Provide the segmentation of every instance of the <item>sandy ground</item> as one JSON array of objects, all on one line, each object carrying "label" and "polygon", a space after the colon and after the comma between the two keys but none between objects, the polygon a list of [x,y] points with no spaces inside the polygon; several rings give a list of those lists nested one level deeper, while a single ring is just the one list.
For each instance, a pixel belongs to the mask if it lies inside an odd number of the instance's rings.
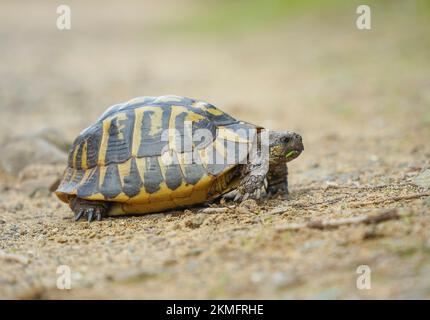
[{"label": "sandy ground", "polygon": [[[132,2],[128,5],[72,2],[72,30],[60,31],[55,28],[56,8],[53,2],[28,3],[26,19],[17,19],[24,9],[15,1],[0,4],[0,73],[0,134],[3,144],[1,157],[3,170],[0,177],[0,298],[269,298],[282,299],[305,298],[329,299],[352,298],[430,298],[430,184],[425,177],[430,157],[430,43],[428,17],[412,2],[396,2],[388,7],[375,9],[372,31],[360,31],[355,28],[355,5],[348,6],[343,10],[293,16],[272,25],[246,32],[215,34],[176,32],[169,24],[173,16],[189,14],[187,7],[175,1],[163,6],[145,2]],[[289,129],[302,133],[306,151],[290,165],[291,194],[288,200],[274,199],[257,203],[251,201],[229,208],[223,213],[202,214],[199,208],[163,214],[108,219],[96,223],[73,222],[71,210],[48,191],[49,185],[65,165],[61,149],[110,105],[136,96],[174,94],[207,100],[236,117],[274,129]],[[375,224],[351,224],[323,230],[304,226],[296,230],[285,230],[286,224],[380,214],[390,210],[402,217]],[[59,265],[69,265],[72,275],[72,290],[59,290],[56,285]],[[359,265],[367,265],[371,271],[371,290],[359,290],[356,285]],[[22,155],[23,149],[39,155]],[[39,130],[50,130],[47,139]],[[58,147],[54,152],[48,140]]]}]

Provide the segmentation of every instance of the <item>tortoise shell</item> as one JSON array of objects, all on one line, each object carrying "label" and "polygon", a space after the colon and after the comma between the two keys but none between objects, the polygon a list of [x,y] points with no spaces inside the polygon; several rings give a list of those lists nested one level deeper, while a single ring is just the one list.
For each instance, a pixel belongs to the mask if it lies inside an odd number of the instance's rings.
[{"label": "tortoise shell", "polygon": [[179,96],[163,96],[159,97],[141,97],[111,107],[92,125],[83,131],[75,140],[69,154],[68,165],[56,194],[62,201],[67,202],[70,196],[76,196],[83,199],[114,202],[109,214],[144,213],[154,212],[206,202],[228,191],[237,186],[236,169],[238,164],[247,162],[249,146],[255,136],[257,127],[235,119],[209,103]]}]

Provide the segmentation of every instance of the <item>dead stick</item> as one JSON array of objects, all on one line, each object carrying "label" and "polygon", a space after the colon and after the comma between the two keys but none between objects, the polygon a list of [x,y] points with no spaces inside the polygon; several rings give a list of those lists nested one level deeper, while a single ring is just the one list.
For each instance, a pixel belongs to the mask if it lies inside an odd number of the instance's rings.
[{"label": "dead stick", "polygon": [[[398,196],[386,198],[379,200],[364,202],[353,202],[348,204],[354,208],[368,205],[372,205],[384,203],[389,202],[395,202],[403,200],[408,200],[415,199],[423,197],[430,196],[430,192],[424,192],[426,193],[421,193],[408,195],[404,196]],[[313,203],[307,204],[291,204],[292,207],[305,209],[313,206],[333,204],[341,200],[345,199],[345,197],[339,197],[337,198],[331,199],[327,201]],[[282,214],[286,212],[288,208],[279,208],[268,212],[265,214]]]},{"label": "dead stick", "polygon": [[393,184],[371,185],[355,186],[341,185],[330,185],[319,187],[313,187],[301,189],[297,190],[300,191],[316,191],[320,190],[337,189],[342,189],[363,190],[371,190],[389,188],[400,188],[410,186],[417,186],[412,183],[400,183],[398,184]]},{"label": "dead stick", "polygon": [[407,200],[416,199],[418,198],[430,196],[430,192],[423,192],[425,193],[411,194],[412,195],[399,196],[391,197],[378,200],[364,202],[360,202],[350,203],[351,208],[352,207],[359,207],[363,206],[370,205],[380,204],[388,202],[395,202],[403,200]]},{"label": "dead stick", "polygon": [[225,207],[215,208],[217,207],[210,207],[208,208],[204,208],[206,209],[199,210],[199,213],[213,214],[216,213],[223,213],[227,211],[229,209]]},{"label": "dead stick", "polygon": [[387,188],[391,188],[395,187],[396,188],[410,186],[414,186],[414,184],[410,183],[403,183],[399,184],[393,184],[371,185],[356,186],[338,185],[329,185],[325,187],[322,188],[325,189],[348,189],[363,190],[382,189]]},{"label": "dead stick", "polygon": [[374,224],[385,221],[390,220],[397,219],[407,215],[407,213],[400,213],[395,209],[388,209],[390,210],[385,210],[375,215],[361,215],[353,217],[337,219],[323,220],[316,220],[305,223],[291,223],[277,226],[275,230],[281,231],[294,230],[298,230],[303,228],[324,229],[329,229],[336,228],[343,225],[362,224]]}]

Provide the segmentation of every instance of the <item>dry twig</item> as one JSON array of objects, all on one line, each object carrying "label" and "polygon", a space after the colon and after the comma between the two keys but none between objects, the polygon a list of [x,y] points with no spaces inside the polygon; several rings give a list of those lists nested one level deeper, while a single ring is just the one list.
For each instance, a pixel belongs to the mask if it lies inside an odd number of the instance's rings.
[{"label": "dry twig", "polygon": [[277,226],[275,230],[281,231],[294,230],[298,230],[304,228],[325,229],[329,229],[336,228],[343,225],[364,224],[374,224],[385,221],[389,220],[398,219],[401,217],[405,216],[409,213],[402,213],[395,209],[389,209],[381,211],[377,214],[371,215],[361,215],[352,217],[337,219],[316,220],[304,223],[290,223]]},{"label": "dry twig", "polygon": [[298,190],[296,191],[317,191],[321,190],[325,191],[331,189],[341,189],[362,190],[376,190],[388,188],[393,188],[398,189],[410,186],[416,187],[416,185],[412,183],[408,182],[405,183],[393,184],[368,185],[355,186],[353,185],[328,185],[316,187],[311,187]]},{"label": "dry twig", "polygon": [[420,193],[407,195],[403,196],[397,196],[380,199],[375,200],[371,201],[361,202],[354,202],[349,204],[350,206],[354,208],[364,206],[371,205],[375,205],[390,202],[395,202],[405,200],[417,199],[418,198],[430,196],[430,192],[423,192],[425,193]]},{"label": "dry twig", "polygon": [[201,210],[199,210],[199,213],[214,214],[219,213],[223,213],[227,211],[229,209],[226,207],[209,207]]},{"label": "dry twig", "polygon": [[[375,205],[385,203],[395,202],[405,200],[417,199],[418,198],[430,196],[430,192],[426,192],[422,193],[414,194],[402,196],[397,196],[380,199],[372,201],[360,202],[355,202],[347,203],[350,207],[354,208],[371,205]],[[295,209],[296,208],[304,209],[319,205],[328,205],[333,204],[345,199],[345,197],[339,197],[335,198],[329,199],[325,201],[307,204],[299,203],[289,205]],[[273,214],[282,214],[286,212],[288,208],[278,208],[268,212],[266,214],[270,215]]]}]

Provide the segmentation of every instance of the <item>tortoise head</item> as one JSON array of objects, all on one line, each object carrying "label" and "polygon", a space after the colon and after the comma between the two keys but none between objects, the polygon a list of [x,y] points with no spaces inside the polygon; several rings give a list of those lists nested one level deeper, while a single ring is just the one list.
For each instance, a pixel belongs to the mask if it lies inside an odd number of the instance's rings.
[{"label": "tortoise head", "polygon": [[282,132],[276,131],[270,131],[269,136],[270,158],[279,161],[285,159],[285,163],[291,161],[298,157],[304,149],[302,141],[302,137],[298,134],[293,132],[287,131]]}]

